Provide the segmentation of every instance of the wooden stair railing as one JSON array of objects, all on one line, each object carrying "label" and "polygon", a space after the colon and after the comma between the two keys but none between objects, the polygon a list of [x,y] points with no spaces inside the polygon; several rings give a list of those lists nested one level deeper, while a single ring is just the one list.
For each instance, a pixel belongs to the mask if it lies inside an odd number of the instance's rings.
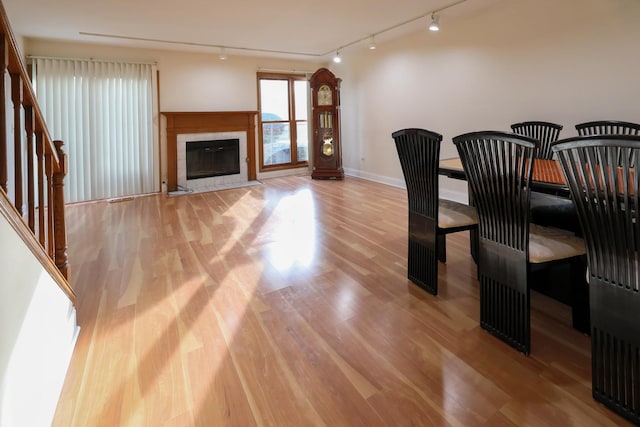
[{"label": "wooden stair railing", "polygon": [[[75,294],[69,283],[64,198],[64,178],[66,174],[66,157],[62,149],[63,141],[52,141],[41,111],[3,5],[0,0],[0,87],[0,212],[8,221],[70,299],[75,303]],[[8,99],[13,103],[13,124],[6,123],[8,115],[5,110]],[[7,82],[7,72],[10,77],[10,88]],[[9,141],[12,132],[14,141]]]}]

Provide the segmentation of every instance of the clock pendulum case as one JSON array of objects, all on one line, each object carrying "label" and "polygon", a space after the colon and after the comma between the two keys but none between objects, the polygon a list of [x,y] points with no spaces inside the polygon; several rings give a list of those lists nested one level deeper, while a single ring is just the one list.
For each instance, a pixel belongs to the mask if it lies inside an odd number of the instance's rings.
[{"label": "clock pendulum case", "polygon": [[313,170],[311,175],[312,179],[343,179],[344,175],[342,165],[340,139],[340,98],[339,94],[341,78],[336,78],[331,71],[325,68],[321,68],[314,73],[309,80],[311,89],[312,97]]}]

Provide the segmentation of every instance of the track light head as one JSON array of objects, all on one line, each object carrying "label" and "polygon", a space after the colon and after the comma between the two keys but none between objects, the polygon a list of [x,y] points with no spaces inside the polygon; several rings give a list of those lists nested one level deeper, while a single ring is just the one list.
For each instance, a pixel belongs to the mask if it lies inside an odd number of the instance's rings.
[{"label": "track light head", "polygon": [[434,13],[432,13],[431,18],[431,22],[428,28],[429,28],[430,31],[435,31],[433,32],[439,31],[439,16]]},{"label": "track light head", "polygon": [[374,50],[377,48],[373,34],[370,39],[369,45],[368,48],[370,50]]}]

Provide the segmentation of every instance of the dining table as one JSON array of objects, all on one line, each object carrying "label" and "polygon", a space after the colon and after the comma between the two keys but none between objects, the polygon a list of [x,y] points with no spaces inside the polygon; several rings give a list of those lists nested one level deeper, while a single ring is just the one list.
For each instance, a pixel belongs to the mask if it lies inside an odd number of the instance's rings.
[{"label": "dining table", "polygon": [[[530,184],[531,190],[564,198],[570,198],[570,191],[561,168],[559,161],[552,159],[535,159],[532,170],[532,179]],[[441,159],[439,163],[439,174],[453,179],[466,180],[466,176],[460,158],[449,158],[445,159]]]}]

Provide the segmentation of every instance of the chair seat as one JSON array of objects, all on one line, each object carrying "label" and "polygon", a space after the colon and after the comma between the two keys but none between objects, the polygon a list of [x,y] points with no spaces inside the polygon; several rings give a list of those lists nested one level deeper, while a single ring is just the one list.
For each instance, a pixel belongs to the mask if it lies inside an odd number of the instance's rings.
[{"label": "chair seat", "polygon": [[574,235],[572,232],[552,227],[546,227],[534,224],[530,224],[529,239],[529,261],[532,263],[541,263],[578,256],[586,254],[586,250],[584,240]]},{"label": "chair seat", "polygon": [[474,225],[478,223],[478,217],[476,209],[474,207],[461,203],[445,199],[440,199],[439,202],[438,223],[438,227],[443,229],[450,228],[465,227]]}]

